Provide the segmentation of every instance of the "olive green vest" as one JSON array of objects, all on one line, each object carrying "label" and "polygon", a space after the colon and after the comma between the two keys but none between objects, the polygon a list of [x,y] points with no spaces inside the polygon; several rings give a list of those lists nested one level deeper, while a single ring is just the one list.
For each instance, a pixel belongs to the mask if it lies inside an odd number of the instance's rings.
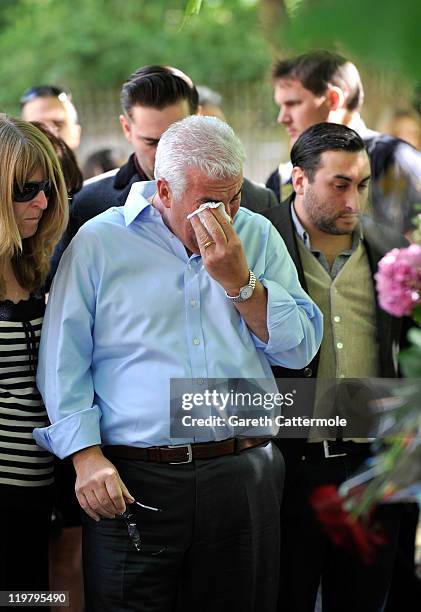
[{"label": "olive green vest", "polygon": [[[379,376],[378,344],[376,334],[376,323],[375,300],[372,275],[364,245],[361,241],[334,280],[302,242],[299,238],[298,246],[309,294],[324,314],[324,329],[317,374],[318,382],[316,392],[315,416],[327,416],[332,409],[321,398],[326,399],[325,390],[320,379],[347,378],[370,378]],[[311,438],[321,439],[312,431]]]}]

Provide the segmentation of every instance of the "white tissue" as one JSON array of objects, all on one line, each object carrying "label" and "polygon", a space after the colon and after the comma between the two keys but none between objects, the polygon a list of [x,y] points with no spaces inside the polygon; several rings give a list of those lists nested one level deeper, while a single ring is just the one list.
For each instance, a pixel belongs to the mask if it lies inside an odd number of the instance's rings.
[{"label": "white tissue", "polygon": [[202,212],[207,209],[215,209],[219,208],[226,220],[230,223],[232,223],[232,219],[227,213],[224,206],[223,202],[207,202],[199,206],[199,208],[194,211],[187,216],[187,219],[190,219],[193,215],[198,215],[201,222],[208,232],[210,233],[210,228],[206,225],[206,220]]}]

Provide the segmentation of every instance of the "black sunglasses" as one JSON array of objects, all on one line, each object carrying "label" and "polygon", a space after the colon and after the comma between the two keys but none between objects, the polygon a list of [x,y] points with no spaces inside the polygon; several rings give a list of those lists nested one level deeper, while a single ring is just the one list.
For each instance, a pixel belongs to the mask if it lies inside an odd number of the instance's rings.
[{"label": "black sunglasses", "polygon": [[66,99],[71,99],[71,94],[60,88],[53,86],[45,85],[47,86],[39,86],[33,87],[25,91],[20,99],[20,103],[21,107],[30,101],[36,98],[41,97],[55,97],[61,100]]},{"label": "black sunglasses", "polygon": [[44,192],[46,198],[49,198],[51,194],[51,182],[48,180],[44,181],[36,182],[26,182],[21,189],[17,183],[14,183],[13,192],[13,200],[16,202],[28,202],[32,200],[42,191]]}]

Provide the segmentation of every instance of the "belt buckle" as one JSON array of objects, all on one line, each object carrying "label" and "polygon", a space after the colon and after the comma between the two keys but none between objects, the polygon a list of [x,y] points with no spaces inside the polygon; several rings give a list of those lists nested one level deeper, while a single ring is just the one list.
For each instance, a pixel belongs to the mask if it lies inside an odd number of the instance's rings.
[{"label": "belt buckle", "polygon": [[330,454],[329,449],[329,441],[325,440],[323,440],[323,442],[324,454],[325,458],[333,458],[337,457],[346,456],[347,454],[348,453],[344,453]]},{"label": "belt buckle", "polygon": [[185,447],[186,449],[187,456],[187,460],[185,461],[169,462],[168,463],[172,465],[185,464],[191,463],[193,460],[193,454],[192,447],[190,443],[186,444],[180,445],[168,445],[167,448],[176,449],[182,448]]}]

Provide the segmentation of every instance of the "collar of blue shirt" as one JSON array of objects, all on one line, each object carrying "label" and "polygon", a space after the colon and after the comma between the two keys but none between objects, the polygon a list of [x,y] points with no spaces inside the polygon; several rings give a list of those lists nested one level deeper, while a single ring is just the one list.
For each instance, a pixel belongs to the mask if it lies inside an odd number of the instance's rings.
[{"label": "collar of blue shirt", "polygon": [[149,200],[156,192],[156,181],[145,181],[141,182],[137,182],[132,185],[125,204],[124,207],[124,218],[127,227],[148,207],[152,207]]}]

